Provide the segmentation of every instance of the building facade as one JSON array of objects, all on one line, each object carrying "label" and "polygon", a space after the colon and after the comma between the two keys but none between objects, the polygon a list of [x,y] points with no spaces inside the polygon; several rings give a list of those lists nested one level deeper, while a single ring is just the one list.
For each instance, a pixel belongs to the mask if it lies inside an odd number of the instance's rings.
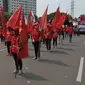
[{"label": "building facade", "polygon": [[22,4],[22,9],[24,13],[26,18],[28,18],[28,14],[31,9],[36,16],[36,0],[0,0],[0,3],[3,7],[5,12],[12,13],[19,7],[19,4]]},{"label": "building facade", "polygon": [[8,0],[3,0],[2,4],[3,2],[3,7],[5,12],[8,12]]},{"label": "building facade", "polygon": [[36,0],[7,0],[8,2],[8,12],[11,13],[15,11],[19,6],[19,4],[22,4],[22,9],[27,19],[28,17],[29,10],[32,10],[35,15],[36,13]]}]

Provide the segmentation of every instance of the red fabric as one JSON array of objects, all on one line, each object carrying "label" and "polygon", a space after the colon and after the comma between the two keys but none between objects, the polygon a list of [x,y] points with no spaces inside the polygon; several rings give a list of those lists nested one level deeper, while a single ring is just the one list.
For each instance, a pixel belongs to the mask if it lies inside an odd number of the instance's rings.
[{"label": "red fabric", "polygon": [[60,12],[60,8],[58,7],[56,11],[56,13],[54,19],[52,20],[52,24],[53,28],[56,28],[56,24],[57,24],[61,15]]},{"label": "red fabric", "polygon": [[71,35],[72,35],[73,31],[74,31],[72,27],[69,27],[68,30],[68,34]]},{"label": "red fabric", "polygon": [[6,41],[11,41],[12,37],[12,33],[8,31],[6,33]]},{"label": "red fabric", "polygon": [[25,28],[23,28],[20,34],[20,39],[22,42],[22,48],[19,53],[18,56],[20,59],[25,58],[29,57],[28,56],[28,38],[27,34],[28,36],[27,29]]},{"label": "red fabric", "polygon": [[11,43],[11,52],[18,53],[18,40],[17,36],[13,35],[15,36],[12,36]]},{"label": "red fabric", "polygon": [[65,30],[65,32],[68,32],[68,27],[66,27]]},{"label": "red fabric", "polygon": [[36,28],[33,28],[32,35],[32,40],[33,42],[40,41],[41,37],[40,36],[40,31],[38,30],[37,32]]},{"label": "red fabric", "polygon": [[57,24],[57,28],[60,29],[62,26],[66,18],[66,15],[68,14],[64,13],[60,18]]},{"label": "red fabric", "polygon": [[32,11],[30,11],[29,14],[28,25],[28,33],[30,33],[33,29],[32,30],[33,26],[33,22],[34,24],[33,20]]},{"label": "red fabric", "polygon": [[2,34],[4,38],[6,36],[6,32],[4,28],[2,31]]},{"label": "red fabric", "polygon": [[48,5],[43,15],[40,20],[40,28],[42,29],[46,29],[47,27],[47,17]]},{"label": "red fabric", "polygon": [[1,17],[3,26],[6,27],[6,23],[4,15],[4,11],[2,7],[3,6],[0,6],[1,10]]},{"label": "red fabric", "polygon": [[22,13],[20,22],[19,27],[19,32],[21,32],[23,28],[25,28],[26,27],[25,22],[24,13]]},{"label": "red fabric", "polygon": [[48,28],[44,30],[44,35],[45,39],[51,39],[52,37],[52,29],[48,27],[46,27]]},{"label": "red fabric", "polygon": [[58,30],[56,28],[53,32],[53,38],[57,38],[58,36]]},{"label": "red fabric", "polygon": [[19,27],[20,21],[20,16],[22,8],[22,6],[20,6],[12,15],[8,21],[7,23],[7,27],[12,27],[10,28],[16,29],[16,27]]},{"label": "red fabric", "polygon": [[0,35],[1,37],[1,32],[2,30],[0,28]]},{"label": "red fabric", "polygon": [[0,29],[0,36],[3,36],[3,29]]},{"label": "red fabric", "polygon": [[58,36],[57,32],[53,33],[53,38],[57,38]]},{"label": "red fabric", "polygon": [[21,22],[22,20],[22,27],[26,26],[25,25],[25,20],[24,13],[22,13]]},{"label": "red fabric", "polygon": [[66,32],[66,28],[64,26],[63,31]]}]

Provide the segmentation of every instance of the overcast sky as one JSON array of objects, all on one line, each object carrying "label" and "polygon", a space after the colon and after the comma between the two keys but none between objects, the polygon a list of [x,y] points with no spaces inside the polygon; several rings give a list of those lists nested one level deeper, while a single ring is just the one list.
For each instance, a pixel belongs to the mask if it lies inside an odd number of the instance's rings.
[{"label": "overcast sky", "polygon": [[[67,10],[70,15],[71,11],[70,9],[71,7],[71,2],[70,4],[71,0],[37,0],[37,14],[38,16],[42,16],[42,15],[46,8],[49,3],[49,7],[48,14],[52,12],[56,11],[57,8],[60,4],[60,11],[63,12],[67,12]],[[85,14],[85,0],[74,0],[75,2],[75,16],[77,17],[81,14]]]}]

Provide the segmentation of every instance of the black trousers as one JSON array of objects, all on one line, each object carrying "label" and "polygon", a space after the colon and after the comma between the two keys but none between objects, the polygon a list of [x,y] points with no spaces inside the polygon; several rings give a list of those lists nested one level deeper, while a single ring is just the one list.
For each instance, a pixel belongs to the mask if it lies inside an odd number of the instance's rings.
[{"label": "black trousers", "polygon": [[45,38],[43,36],[43,44],[45,44]]},{"label": "black trousers", "polygon": [[3,36],[1,36],[1,44],[3,41]]},{"label": "black trousers", "polygon": [[5,37],[3,37],[3,41],[5,46],[6,46],[6,41]]},{"label": "black trousers", "polygon": [[57,46],[57,38],[53,38],[53,46]]},{"label": "black trousers", "polygon": [[36,59],[40,57],[40,42],[33,42],[35,54]]},{"label": "black trousers", "polygon": [[14,61],[15,61],[16,70],[22,70],[22,60],[18,58],[16,53],[12,53]]},{"label": "black trousers", "polygon": [[6,47],[6,40],[4,44],[5,44]]},{"label": "black trousers", "polygon": [[78,30],[77,35],[78,36],[80,36],[80,32]]},{"label": "black trousers", "polygon": [[46,42],[46,48],[47,50],[51,50],[51,39],[47,39],[45,40]]},{"label": "black trousers", "polygon": [[63,41],[64,39],[64,32],[63,34]]},{"label": "black trousers", "polygon": [[9,41],[6,42],[7,46],[7,52],[10,53],[10,48],[11,42]]}]

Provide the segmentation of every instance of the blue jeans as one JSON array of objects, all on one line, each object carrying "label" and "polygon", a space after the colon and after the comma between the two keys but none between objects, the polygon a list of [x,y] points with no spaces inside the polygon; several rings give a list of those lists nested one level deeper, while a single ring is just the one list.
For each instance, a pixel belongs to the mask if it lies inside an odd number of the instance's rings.
[{"label": "blue jeans", "polygon": [[72,35],[69,35],[69,43],[72,43]]}]

